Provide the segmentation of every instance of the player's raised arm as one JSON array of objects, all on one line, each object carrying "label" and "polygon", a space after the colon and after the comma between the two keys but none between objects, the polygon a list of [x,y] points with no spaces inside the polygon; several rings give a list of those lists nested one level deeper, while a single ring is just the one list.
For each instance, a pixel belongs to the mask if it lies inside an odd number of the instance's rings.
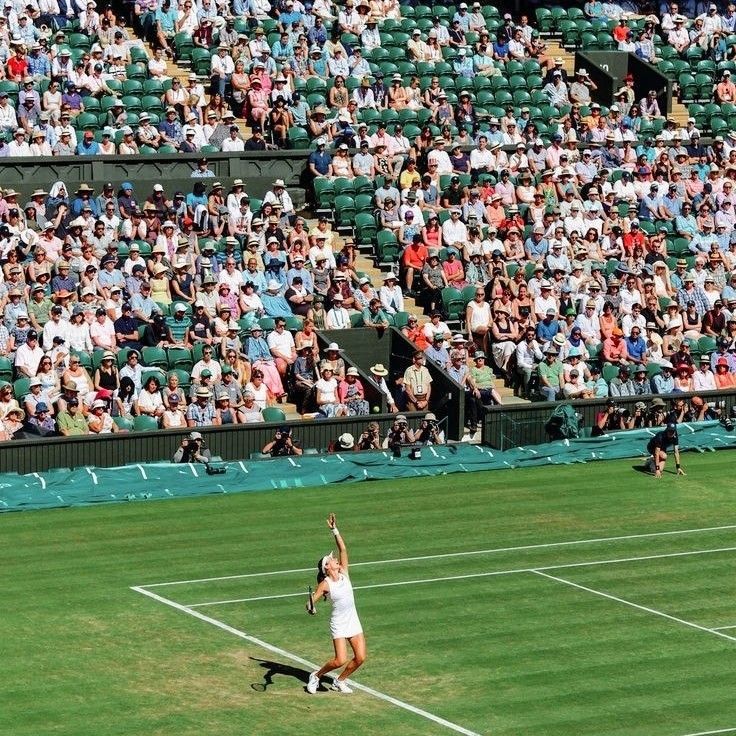
[{"label": "player's raised arm", "polygon": [[334,513],[330,513],[327,520],[328,527],[330,528],[335,538],[338,550],[338,560],[341,567],[346,574],[348,571],[348,565],[349,561],[347,549],[343,539],[336,525],[336,518]]}]

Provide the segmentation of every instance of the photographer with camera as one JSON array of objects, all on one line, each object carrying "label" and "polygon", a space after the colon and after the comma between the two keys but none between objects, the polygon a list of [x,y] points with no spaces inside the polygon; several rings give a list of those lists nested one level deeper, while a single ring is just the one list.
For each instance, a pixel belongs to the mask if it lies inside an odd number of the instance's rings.
[{"label": "photographer with camera", "polygon": [[361,433],[356,444],[356,450],[376,450],[381,448],[380,428],[378,423],[374,421],[369,423],[365,431]]},{"label": "photographer with camera", "polygon": [[273,440],[267,443],[262,450],[262,454],[269,454],[273,457],[290,456],[299,456],[303,454],[303,450],[293,441],[291,428],[287,426],[282,426],[276,432]]},{"label": "photographer with camera", "polygon": [[399,414],[392,425],[383,444],[385,447],[394,449],[394,452],[403,445],[410,445],[415,441],[414,434],[408,425],[407,419],[405,415]]},{"label": "photographer with camera", "polygon": [[603,435],[610,431],[619,431],[627,428],[626,423],[627,418],[623,410],[617,404],[613,398],[607,400],[605,410],[597,414],[594,425],[592,428],[591,436],[595,437]]},{"label": "photographer with camera", "polygon": [[414,434],[414,442],[426,445],[441,445],[445,444],[445,438],[444,433],[441,429],[434,413],[431,412],[426,414],[419,427]]},{"label": "photographer with camera", "polygon": [[198,462],[208,466],[211,461],[211,455],[210,450],[206,448],[206,444],[200,432],[194,431],[189,434],[188,438],[183,439],[180,446],[172,458],[172,462],[185,464]]}]

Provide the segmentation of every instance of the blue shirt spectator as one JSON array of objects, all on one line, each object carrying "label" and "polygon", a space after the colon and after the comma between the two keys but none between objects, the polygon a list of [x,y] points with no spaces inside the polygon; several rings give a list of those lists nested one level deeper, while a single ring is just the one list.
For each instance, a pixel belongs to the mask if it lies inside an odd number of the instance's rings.
[{"label": "blue shirt spectator", "polygon": [[330,165],[332,161],[331,155],[325,151],[324,145],[320,145],[317,150],[312,152],[309,156],[308,160],[308,164],[313,167],[314,171],[323,176],[328,174]]},{"label": "blue shirt spectator", "polygon": [[625,339],[626,345],[630,358],[635,361],[639,362],[643,360],[647,351],[646,343],[640,335],[635,336],[631,335]]},{"label": "blue shirt spectator", "polygon": [[673,392],[674,388],[674,379],[672,375],[671,368],[666,368],[663,366],[662,372],[652,377],[651,381],[652,393],[659,394],[668,394]]},{"label": "blue shirt spectator", "polygon": [[538,340],[543,344],[545,344],[553,339],[560,329],[559,323],[553,316],[549,316],[538,323],[536,331]]}]

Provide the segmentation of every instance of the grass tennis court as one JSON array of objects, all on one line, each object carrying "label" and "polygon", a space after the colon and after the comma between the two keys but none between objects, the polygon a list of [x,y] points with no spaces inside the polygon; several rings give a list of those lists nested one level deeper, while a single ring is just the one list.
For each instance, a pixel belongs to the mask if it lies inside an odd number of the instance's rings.
[{"label": "grass tennis court", "polygon": [[[325,732],[368,734],[439,734],[677,736],[736,732],[736,582],[736,513],[732,509],[731,452],[713,454],[684,456],[688,478],[655,480],[632,470],[636,460],[451,476],[402,482],[400,491],[387,482],[3,516],[6,649],[0,665],[6,692],[0,715],[0,734],[317,734]],[[303,690],[309,662],[321,662],[330,652],[327,605],[313,618],[303,613],[307,585],[314,584],[314,565],[332,543],[323,519],[333,509],[351,552],[352,577],[370,658],[355,680],[366,688],[348,696],[326,691],[310,697]]]}]

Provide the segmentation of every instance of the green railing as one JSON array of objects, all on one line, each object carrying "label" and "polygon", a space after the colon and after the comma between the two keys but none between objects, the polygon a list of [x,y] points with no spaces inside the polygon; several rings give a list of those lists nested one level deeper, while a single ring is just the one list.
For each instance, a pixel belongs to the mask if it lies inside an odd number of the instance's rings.
[{"label": "green railing", "polygon": [[[77,185],[83,182],[94,186],[98,195],[103,183],[111,182],[116,188],[127,179],[136,185],[136,197],[147,196],[154,183],[164,183],[168,193],[179,189],[189,192],[194,181],[190,176],[200,155],[176,153],[151,156],[118,156],[30,158],[3,158],[2,163],[2,179],[6,187],[13,186],[25,194],[37,187],[49,188],[55,181],[62,180],[70,191],[74,191]],[[235,178],[242,178],[247,184],[247,192],[253,196],[262,197],[275,179],[281,178],[291,187],[303,186],[308,152],[302,151],[264,151],[245,154],[213,153],[207,155],[210,170],[226,185]]]}]

